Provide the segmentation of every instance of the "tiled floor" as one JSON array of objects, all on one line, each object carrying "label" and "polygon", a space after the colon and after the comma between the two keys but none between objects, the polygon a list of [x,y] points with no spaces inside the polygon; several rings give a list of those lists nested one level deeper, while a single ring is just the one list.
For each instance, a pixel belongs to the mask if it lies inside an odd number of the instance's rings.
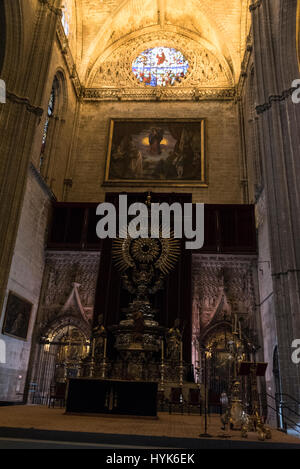
[{"label": "tiled floor", "polygon": [[[63,409],[29,405],[27,406],[18,406],[0,407],[0,427],[8,427],[29,429],[70,431],[75,432],[84,432],[126,435],[164,436],[175,438],[199,438],[199,434],[204,431],[204,418],[197,415],[183,415],[177,414],[159,413],[157,420],[95,416],[83,416],[65,415]],[[208,431],[215,439],[222,438],[222,434],[219,416],[211,416],[208,421]],[[272,440],[269,440],[270,444],[279,442],[300,444],[300,440],[292,436],[289,436],[272,428]],[[231,440],[241,440],[240,432],[236,431],[230,432]],[[257,441],[258,439],[255,433],[248,434],[248,441]]]}]

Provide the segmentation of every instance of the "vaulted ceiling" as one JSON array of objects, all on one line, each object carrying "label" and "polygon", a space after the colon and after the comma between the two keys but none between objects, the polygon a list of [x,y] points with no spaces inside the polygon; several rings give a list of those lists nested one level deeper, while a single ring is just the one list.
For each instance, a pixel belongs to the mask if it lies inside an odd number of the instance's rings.
[{"label": "vaulted ceiling", "polygon": [[[82,82],[88,82],[95,67],[102,59],[136,38],[140,38],[141,43],[144,35],[147,40],[164,37],[169,46],[172,37],[176,36],[191,40],[191,47],[199,42],[219,58],[220,63],[226,63],[232,75],[233,82],[237,82],[240,74],[241,64],[246,45],[246,40],[250,26],[249,0],[232,0],[228,1],[220,0],[64,0],[64,5],[72,12],[70,16],[70,44]],[[145,41],[145,50],[147,45]]]}]

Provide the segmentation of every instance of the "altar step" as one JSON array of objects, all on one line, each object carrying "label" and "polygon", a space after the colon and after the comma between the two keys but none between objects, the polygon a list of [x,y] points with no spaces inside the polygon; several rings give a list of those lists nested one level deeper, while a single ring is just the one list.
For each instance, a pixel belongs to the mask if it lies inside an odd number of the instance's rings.
[{"label": "altar step", "polygon": [[42,447],[51,449],[64,448],[98,449],[109,449],[113,448],[118,449],[128,449],[132,448],[139,449],[170,449],[168,450],[176,449],[180,450],[187,449],[191,450],[204,449],[300,449],[300,444],[268,441],[263,442],[255,441],[208,438],[177,438],[157,436],[133,435],[122,435],[98,433],[72,432],[2,427],[0,429],[0,448],[14,448],[37,449]]}]

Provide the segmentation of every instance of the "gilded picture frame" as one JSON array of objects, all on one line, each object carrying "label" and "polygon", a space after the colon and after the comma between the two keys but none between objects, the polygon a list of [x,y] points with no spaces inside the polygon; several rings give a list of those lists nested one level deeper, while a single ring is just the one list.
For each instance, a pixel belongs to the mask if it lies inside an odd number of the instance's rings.
[{"label": "gilded picture frame", "polygon": [[151,186],[170,187],[207,187],[205,139],[205,131],[206,123],[204,118],[197,119],[111,119],[110,121],[104,185],[126,186],[133,185],[147,187]]},{"label": "gilded picture frame", "polygon": [[22,340],[26,341],[28,336],[28,332],[31,315],[33,304],[24,298],[20,296],[12,291],[10,291],[8,297],[5,313],[4,321],[2,329],[2,334],[10,336]]}]

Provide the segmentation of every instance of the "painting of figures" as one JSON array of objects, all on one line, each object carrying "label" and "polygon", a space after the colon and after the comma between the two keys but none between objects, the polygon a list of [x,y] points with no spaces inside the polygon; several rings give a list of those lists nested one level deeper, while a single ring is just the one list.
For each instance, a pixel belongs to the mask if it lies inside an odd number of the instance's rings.
[{"label": "painting of figures", "polygon": [[205,184],[204,125],[204,120],[177,120],[112,120],[110,127],[110,136],[109,140],[105,182],[129,182],[146,183],[151,181],[161,185],[165,183],[197,185]]},{"label": "painting of figures", "polygon": [[9,292],[6,308],[4,323],[2,332],[13,337],[25,340],[27,338],[28,330],[32,307],[31,303],[23,298],[12,292]]}]

